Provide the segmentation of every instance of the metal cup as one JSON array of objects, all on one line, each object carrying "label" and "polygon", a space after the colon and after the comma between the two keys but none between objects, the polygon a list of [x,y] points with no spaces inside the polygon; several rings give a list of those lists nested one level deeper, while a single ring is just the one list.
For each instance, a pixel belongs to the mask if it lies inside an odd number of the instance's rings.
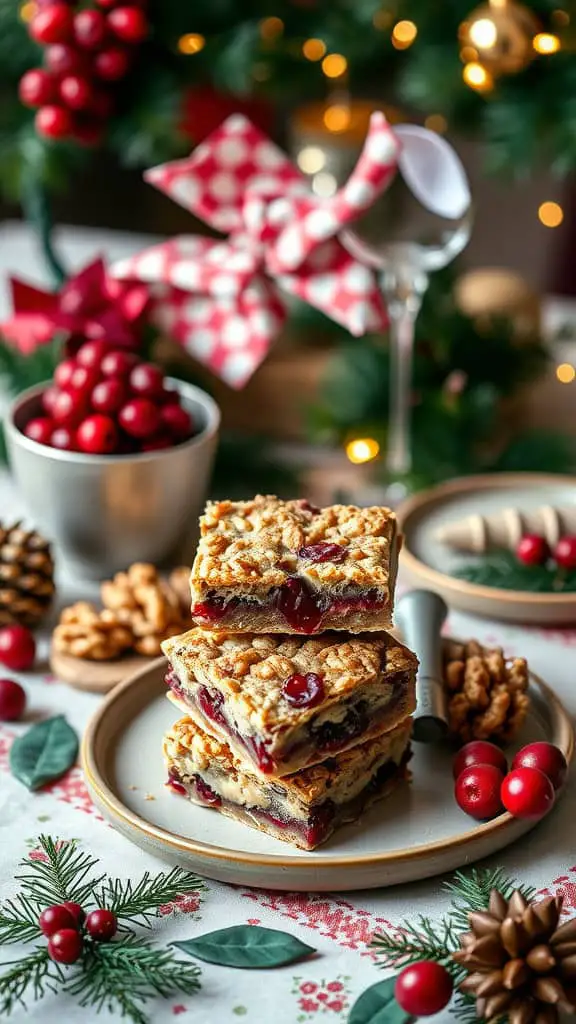
[{"label": "metal cup", "polygon": [[442,643],[440,631],[448,611],[446,604],[440,595],[428,590],[412,590],[402,596],[396,605],[396,620],[401,630],[404,642],[419,658],[419,667],[416,679],[416,689],[417,705],[414,717],[413,738],[417,741],[426,743],[441,740],[446,736],[448,729],[446,697],[442,679]]},{"label": "metal cup", "polygon": [[213,399],[197,387],[174,379],[166,381],[179,392],[182,404],[192,416],[198,433],[191,439],[170,449],[132,455],[92,455],[49,448],[26,437],[22,431],[29,419],[42,414],[41,396],[48,384],[39,385],[20,394],[8,409],[5,419],[5,430],[10,466],[33,521],[56,545],[59,566],[78,579],[103,580],[136,561],[150,562],[159,566],[190,561],[197,535],[197,520],[203,506],[217,443],[220,413]]}]

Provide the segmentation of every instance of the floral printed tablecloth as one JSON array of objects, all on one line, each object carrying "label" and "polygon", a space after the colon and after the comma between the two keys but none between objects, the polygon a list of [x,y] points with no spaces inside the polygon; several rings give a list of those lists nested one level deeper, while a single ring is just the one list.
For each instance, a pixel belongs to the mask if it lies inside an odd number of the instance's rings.
[{"label": "floral printed tablecloth", "polygon": [[[364,989],[382,978],[367,946],[374,931],[420,913],[439,915],[447,908],[447,899],[440,891],[441,879],[431,879],[405,887],[343,894],[284,893],[238,888],[208,881],[205,892],[162,907],[154,937],[163,945],[234,924],[251,923],[289,931],[317,949],[317,954],[300,965],[268,971],[243,971],[203,964],[201,992],[193,996],[149,1003],[150,1020],[163,1024],[176,1019],[183,1024],[233,1024],[245,1020],[251,1024],[305,1024],[344,1024],[351,1005]],[[0,725],[0,898],[16,892],[14,873],[21,856],[40,857],[35,838],[44,831],[63,839],[76,839],[101,860],[103,871],[137,879],[146,869],[156,873],[163,865],[125,840],[104,822],[90,800],[79,767],[41,793],[31,794],[8,773],[8,753],[13,738],[26,728],[26,724]],[[574,773],[556,811],[530,835],[490,860],[545,894],[564,894],[566,912],[576,912],[576,777]],[[576,629],[519,628],[452,613],[449,626],[454,635],[477,637],[481,642],[503,645],[509,654],[526,655],[532,668],[554,687],[573,716],[576,712]],[[28,694],[28,722],[63,712],[80,733],[101,698],[73,690],[52,677],[46,664],[48,634],[40,639],[37,671],[20,675]],[[13,1021],[49,1024],[93,1021],[94,1014],[54,995],[13,1015]],[[0,519],[17,518],[20,504],[6,475],[0,475]],[[62,604],[79,595],[63,585],[59,593]],[[115,1019],[103,1012],[99,1020]]]}]

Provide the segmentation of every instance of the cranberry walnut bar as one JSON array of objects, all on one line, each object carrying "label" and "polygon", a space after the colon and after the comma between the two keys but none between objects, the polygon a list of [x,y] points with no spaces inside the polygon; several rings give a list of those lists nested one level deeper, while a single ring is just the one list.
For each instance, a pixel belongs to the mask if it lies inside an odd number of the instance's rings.
[{"label": "cranberry walnut bar", "polygon": [[203,729],[227,742],[239,758],[249,761],[257,772],[278,777],[292,773],[342,751],[366,739],[390,729],[415,710],[416,656],[387,633],[349,635],[333,632],[310,638],[272,634],[265,635],[229,634],[196,628],[178,637],[169,638],[161,646],[171,665],[166,680],[177,703],[195,719]]},{"label": "cranberry walnut bar", "polygon": [[251,773],[249,766],[236,757],[228,745],[204,732],[190,717],[182,717],[167,733],[164,739],[164,754],[168,771],[168,785],[177,793],[187,796],[195,803],[215,809],[228,816],[306,850],[311,850],[323,843],[339,825],[356,819],[371,803],[387,795],[409,776],[408,769],[411,719],[407,718],[392,730],[324,762],[292,775],[273,781]]},{"label": "cranberry walnut bar", "polygon": [[283,501],[273,496],[258,496],[249,501],[224,501],[209,503],[200,521],[201,536],[191,575],[192,617],[194,625],[220,627],[231,632],[294,632],[310,634],[329,629],[339,629],[354,632],[386,629],[391,623],[399,544],[395,515],[388,509],[379,507],[362,508],[337,504],[320,510],[303,500]]}]

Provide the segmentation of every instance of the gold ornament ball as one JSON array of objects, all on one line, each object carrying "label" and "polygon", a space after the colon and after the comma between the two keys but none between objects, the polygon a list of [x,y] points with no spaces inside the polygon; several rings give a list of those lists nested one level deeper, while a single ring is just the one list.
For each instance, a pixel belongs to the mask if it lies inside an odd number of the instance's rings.
[{"label": "gold ornament ball", "polygon": [[541,328],[541,300],[539,295],[521,275],[514,271],[505,268],[489,267],[471,270],[461,275],[455,283],[454,295],[457,306],[464,314],[477,321],[480,328],[492,318],[500,317],[505,318],[511,322],[515,336],[519,341],[539,336]]},{"label": "gold ornament ball", "polygon": [[479,62],[494,75],[517,73],[526,67],[534,57],[533,38],[541,27],[534,13],[525,6],[512,0],[504,0],[504,2],[482,4],[474,10],[460,27],[459,37],[461,48],[461,56],[466,61],[474,60]]}]

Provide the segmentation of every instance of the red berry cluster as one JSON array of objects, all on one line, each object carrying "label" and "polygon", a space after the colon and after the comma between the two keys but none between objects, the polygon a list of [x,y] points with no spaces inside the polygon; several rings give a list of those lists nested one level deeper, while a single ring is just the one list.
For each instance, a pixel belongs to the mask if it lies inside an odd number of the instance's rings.
[{"label": "red berry cluster", "polygon": [[55,0],[41,6],[29,24],[29,35],[45,48],[44,67],[27,71],[19,82],[19,98],[24,105],[38,109],[35,124],[38,133],[53,139],[72,138],[84,145],[97,144],[102,136],[104,123],[112,113],[114,101],[111,85],[127,75],[134,58],[134,48],[144,40],[148,33],[148,20],[141,7],[142,0],[130,0],[129,5],[120,0],[95,0],[97,7],[76,10],[74,0]]},{"label": "red berry cluster", "polygon": [[463,811],[479,820],[487,820],[495,817],[505,809],[516,818],[538,819],[548,812],[554,804],[556,791],[563,785],[567,771],[567,763],[563,754],[555,745],[542,741],[533,742],[523,747],[514,757],[510,771],[503,751],[490,742],[478,740],[469,743],[460,750],[454,761],[453,770],[455,780],[455,799]]},{"label": "red berry cluster", "polygon": [[83,951],[85,932],[93,941],[100,942],[109,941],[117,932],[117,918],[111,910],[99,909],[90,912],[87,917],[81,906],[73,902],[67,901],[61,904],[50,906],[40,914],[39,925],[42,932],[48,939],[48,952],[51,959],[59,963],[68,964],[76,963]]},{"label": "red berry cluster", "polygon": [[556,566],[569,570],[576,570],[576,535],[566,535],[560,538],[553,550],[552,550],[544,537],[537,534],[525,534],[521,539],[516,549],[516,556],[519,561],[527,565],[543,565],[548,562],[554,562]]},{"label": "red berry cluster", "polygon": [[453,989],[453,980],[451,975],[445,967],[437,962],[424,960],[410,965],[400,972],[396,979],[394,990],[394,996],[396,1001],[404,1011],[414,1017],[430,1016],[439,1013],[450,1001]]},{"label": "red berry cluster", "polygon": [[179,393],[166,387],[164,375],[160,368],[123,349],[117,349],[103,340],[85,342],[74,357],[65,358],[55,370],[53,382],[43,393],[42,402],[45,415],[31,419],[24,428],[25,435],[38,443],[68,451],[78,451],[90,454],[131,454],[173,447],[193,436],[194,426],[191,416],[181,405]]}]

